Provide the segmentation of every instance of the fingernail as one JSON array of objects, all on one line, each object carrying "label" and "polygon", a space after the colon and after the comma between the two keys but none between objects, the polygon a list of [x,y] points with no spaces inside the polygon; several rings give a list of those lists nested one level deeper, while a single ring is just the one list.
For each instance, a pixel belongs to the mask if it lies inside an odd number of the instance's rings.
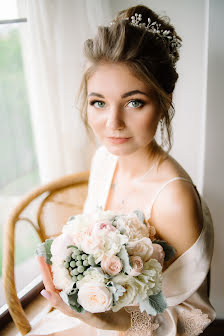
[{"label": "fingernail", "polygon": [[42,290],[40,293],[41,295],[47,299],[50,299],[51,295],[50,293],[45,290]]}]

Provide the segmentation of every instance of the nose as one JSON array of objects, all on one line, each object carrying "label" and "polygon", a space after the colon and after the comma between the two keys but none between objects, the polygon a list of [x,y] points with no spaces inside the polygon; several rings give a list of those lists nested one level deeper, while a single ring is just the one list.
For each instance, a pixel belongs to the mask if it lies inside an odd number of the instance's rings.
[{"label": "nose", "polygon": [[106,123],[106,127],[113,130],[123,129],[125,126],[124,119],[123,121],[122,115],[122,111],[119,110],[119,108],[114,108],[116,107],[112,108],[111,108],[109,113],[108,116]]}]

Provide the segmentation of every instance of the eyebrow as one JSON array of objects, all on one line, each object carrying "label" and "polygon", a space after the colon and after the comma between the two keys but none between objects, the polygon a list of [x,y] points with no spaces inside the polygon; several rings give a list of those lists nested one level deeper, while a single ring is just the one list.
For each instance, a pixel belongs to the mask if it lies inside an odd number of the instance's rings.
[{"label": "eyebrow", "polygon": [[[133,90],[128,92],[127,92],[122,95],[121,98],[125,98],[136,94],[141,94],[147,96],[148,96],[145,92],[138,90]],[[105,98],[104,96],[100,94],[95,92],[91,92],[88,96],[88,97],[95,96],[101,98]]]}]

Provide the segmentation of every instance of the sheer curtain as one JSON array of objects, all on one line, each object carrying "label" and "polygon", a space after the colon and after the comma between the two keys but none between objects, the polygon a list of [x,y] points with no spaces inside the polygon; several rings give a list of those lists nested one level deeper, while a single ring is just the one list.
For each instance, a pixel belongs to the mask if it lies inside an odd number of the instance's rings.
[{"label": "sheer curtain", "polygon": [[39,167],[41,182],[46,182],[63,175],[89,169],[90,160],[95,149],[88,139],[78,111],[75,106],[75,102],[81,78],[83,61],[82,56],[82,47],[84,40],[93,35],[98,24],[109,24],[112,17],[110,6],[110,1],[92,0],[64,0],[17,0],[20,17],[27,17],[27,23],[21,30],[22,39],[24,64],[27,81],[31,111],[31,116]]}]

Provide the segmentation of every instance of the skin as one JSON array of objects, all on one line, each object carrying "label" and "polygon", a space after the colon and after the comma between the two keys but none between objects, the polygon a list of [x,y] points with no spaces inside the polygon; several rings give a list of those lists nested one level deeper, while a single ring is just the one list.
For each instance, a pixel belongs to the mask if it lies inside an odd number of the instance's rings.
[{"label": "skin", "polygon": [[[68,316],[77,318],[90,326],[96,328],[110,330],[118,330],[123,331],[127,330],[130,326],[130,314],[123,309],[116,313],[108,311],[104,313],[93,313],[86,312],[82,314],[78,313],[68,307],[61,298],[57,289],[55,289],[49,264],[46,264],[44,258],[38,256],[37,258],[38,260],[43,279],[43,283],[45,288],[41,293],[48,301],[51,306],[56,308]],[[64,331],[60,333],[54,333],[60,336],[64,335]],[[77,328],[75,328],[74,332],[77,332]],[[72,329],[69,331],[72,332]]]},{"label": "skin", "polygon": [[[111,153],[119,156],[119,170],[129,179],[140,176],[147,170],[151,163],[150,150],[150,144],[154,137],[161,114],[152,93],[143,81],[134,76],[127,66],[123,64],[109,64],[105,63],[98,66],[94,74],[89,78],[87,87],[88,93],[88,122],[93,131],[100,141]],[[107,137],[132,137],[129,141],[119,146],[110,142]],[[133,164],[133,162],[140,162],[140,165]]]},{"label": "skin", "polygon": [[[113,154],[119,156],[116,172],[120,192],[115,195],[111,192],[107,207],[112,210],[117,210],[117,199],[124,197],[126,191],[129,200],[133,196],[136,203],[140,209],[144,199],[151,200],[156,191],[165,182],[175,176],[181,176],[191,180],[189,176],[181,166],[170,156],[141,184],[136,183],[135,178],[143,175],[155,161],[151,151],[152,144],[161,115],[158,105],[149,89],[144,82],[135,76],[126,65],[117,63],[113,64],[103,63],[97,66],[96,70],[88,80],[88,121],[93,131],[105,147]],[[164,270],[176,259],[193,245],[199,236],[203,223],[200,201],[196,192],[192,185],[181,180],[177,180],[166,187],[159,195],[153,207],[149,223],[155,227],[159,238],[163,239],[176,248],[176,256],[168,263],[164,263]],[[54,287],[49,266],[45,264],[43,258],[38,257],[46,291],[42,293],[53,307],[55,307],[67,315],[78,318],[91,326],[102,329],[121,330],[127,330],[130,326],[130,315],[123,309],[117,313],[109,312],[97,314],[85,313],[79,314],[70,309],[62,300]],[[123,137],[132,137],[129,141],[119,145],[113,144],[108,140],[108,136]],[[158,147],[158,153],[163,151]],[[132,208],[130,203],[127,209]]]}]

